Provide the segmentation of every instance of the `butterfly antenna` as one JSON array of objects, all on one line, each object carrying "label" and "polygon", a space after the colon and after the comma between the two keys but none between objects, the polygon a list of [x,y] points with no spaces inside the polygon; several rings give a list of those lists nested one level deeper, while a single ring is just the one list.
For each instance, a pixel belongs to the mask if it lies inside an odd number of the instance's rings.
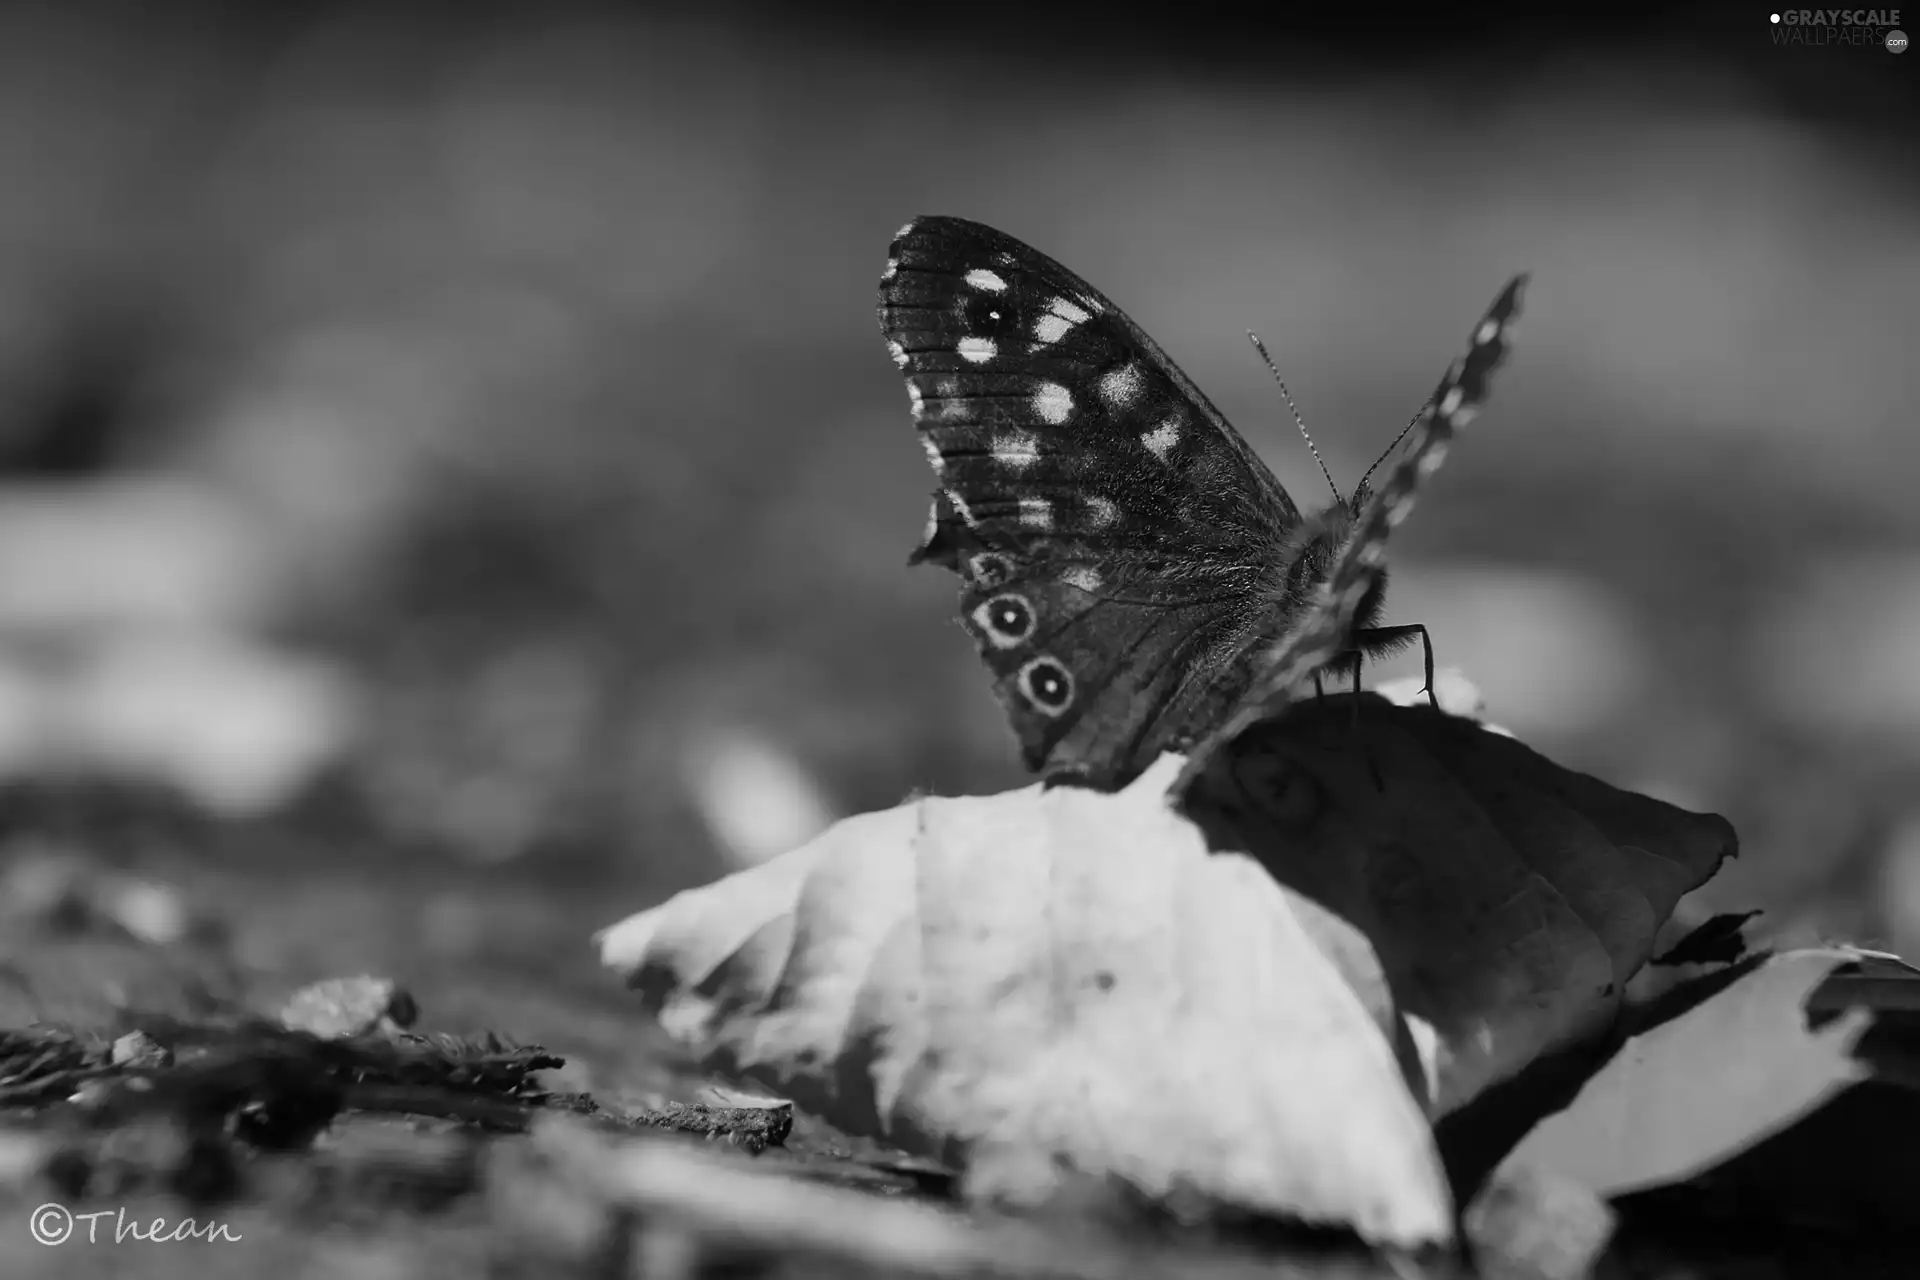
[{"label": "butterfly antenna", "polygon": [[1398,447],[1412,429],[1427,412],[1427,407],[1423,406],[1422,410],[1415,414],[1408,424],[1375,462],[1368,468],[1356,490],[1356,494],[1365,490],[1368,481],[1374,472]]},{"label": "butterfly antenna", "polygon": [[1303,438],[1334,494],[1336,501],[1344,500],[1316,446],[1270,354],[1259,336],[1249,330],[1248,336],[1273,376]]}]

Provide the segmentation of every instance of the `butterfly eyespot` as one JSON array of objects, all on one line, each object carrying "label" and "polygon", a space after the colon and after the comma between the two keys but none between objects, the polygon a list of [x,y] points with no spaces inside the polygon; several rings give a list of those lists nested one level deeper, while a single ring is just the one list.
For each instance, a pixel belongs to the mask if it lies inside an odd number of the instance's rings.
[{"label": "butterfly eyespot", "polygon": [[1164,463],[1175,446],[1180,442],[1181,425],[1178,415],[1170,415],[1157,426],[1140,436],[1141,444],[1160,461]]},{"label": "butterfly eyespot", "polygon": [[1006,291],[1007,285],[1003,278],[991,270],[979,268],[967,272],[964,278],[969,285],[975,288],[996,293]]},{"label": "butterfly eyespot", "polygon": [[1050,657],[1040,657],[1031,661],[1021,668],[1018,677],[1020,690],[1037,710],[1051,716],[1060,714],[1071,703],[1074,690],[1072,677],[1060,663]]},{"label": "butterfly eyespot", "polygon": [[991,361],[997,354],[996,344],[990,339],[978,337],[966,337],[959,341],[956,348],[957,354],[971,363],[979,364]]},{"label": "butterfly eyespot", "polygon": [[1007,648],[1016,646],[1030,638],[1034,630],[1035,618],[1031,607],[1023,597],[1013,594],[1005,594],[986,601],[974,610],[972,617],[996,647]]},{"label": "butterfly eyespot", "polygon": [[1144,379],[1137,366],[1127,365],[1102,375],[1098,384],[1101,395],[1115,408],[1123,408],[1132,404],[1139,397],[1144,385]]},{"label": "butterfly eyespot", "polygon": [[1020,518],[1021,524],[1029,528],[1040,530],[1050,530],[1053,524],[1052,505],[1048,499],[1043,498],[1027,497],[1019,500]]},{"label": "butterfly eyespot", "polygon": [[1003,557],[990,553],[978,553],[968,559],[967,565],[970,576],[976,584],[985,587],[996,585],[1010,576],[1010,565]]},{"label": "butterfly eyespot", "polygon": [[1037,461],[1039,457],[1038,442],[1030,436],[1018,433],[1007,432],[995,436],[992,446],[992,456],[995,462],[1015,470],[1022,470]]},{"label": "butterfly eyespot", "polygon": [[1118,506],[1111,500],[1101,496],[1093,496],[1086,499],[1087,515],[1087,525],[1093,529],[1105,529],[1117,521],[1119,515]]},{"label": "butterfly eyespot", "polygon": [[1031,400],[1032,411],[1044,422],[1050,425],[1061,425],[1071,415],[1074,405],[1072,396],[1066,387],[1054,382],[1042,382],[1033,393]]}]

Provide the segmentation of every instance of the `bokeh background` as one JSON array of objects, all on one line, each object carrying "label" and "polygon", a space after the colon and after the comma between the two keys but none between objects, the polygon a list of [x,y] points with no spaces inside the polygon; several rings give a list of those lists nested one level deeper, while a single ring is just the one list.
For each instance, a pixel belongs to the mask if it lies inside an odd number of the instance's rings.
[{"label": "bokeh background", "polygon": [[1734,820],[1746,852],[1707,892],[1716,906],[1768,906],[1780,927],[1920,950],[1920,170],[1911,152],[1920,57],[1865,44],[1781,45],[1765,10],[1503,14],[1275,16],[1274,7],[1183,5],[1155,20],[1089,7],[258,4],[175,2],[0,6],[0,778],[167,793],[237,830],[305,834],[241,849],[268,869],[351,861],[364,880],[514,865],[535,885],[613,884],[589,930],[669,890],[790,847],[838,816],[896,803],[913,788],[979,793],[1024,781],[941,571],[906,569],[932,484],[872,311],[889,236],[917,212],[983,219],[1063,259],[1152,331],[1305,500],[1325,487],[1242,332],[1264,334],[1337,478],[1349,484],[1407,421],[1510,272],[1534,271],[1520,347],[1482,418],[1397,537],[1390,620],[1426,622],[1440,658],[1481,685],[1493,717],[1563,762]]}]

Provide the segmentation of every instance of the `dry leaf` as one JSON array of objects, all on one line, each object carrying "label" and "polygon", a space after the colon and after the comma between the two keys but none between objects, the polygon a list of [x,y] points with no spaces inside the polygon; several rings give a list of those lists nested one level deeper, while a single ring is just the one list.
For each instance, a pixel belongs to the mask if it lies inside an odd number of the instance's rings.
[{"label": "dry leaf", "polygon": [[1027,1204],[1048,1195],[1067,1171],[1119,1177],[1150,1195],[1352,1225],[1370,1240],[1408,1246],[1451,1237],[1452,1207],[1430,1133],[1379,1020],[1378,966],[1369,1003],[1331,955],[1364,967],[1365,940],[1240,856],[1209,856],[1199,832],[1166,804],[1164,790],[1181,761],[1169,757],[1119,795],[1037,786],[998,797],[924,800],[840,823],[806,847],[630,918],[600,935],[603,962],[627,974],[671,1032],[702,1047],[711,1068],[751,1078],[846,1128],[964,1165],[970,1193]]},{"label": "dry leaf", "polygon": [[[1441,1112],[1609,1021],[1678,897],[1708,878],[1736,844],[1730,826],[1566,771],[1494,729],[1424,708],[1342,697],[1301,705],[1247,733],[1198,776],[1178,816],[1164,793],[1182,762],[1169,756],[1120,795],[1035,787],[997,797],[924,801],[843,822],[803,849],[627,920],[600,936],[604,962],[628,975],[670,1031],[703,1049],[709,1067],[755,1079],[842,1126],[965,1166],[971,1192],[1030,1203],[1055,1189],[1064,1170],[1116,1175],[1149,1193],[1352,1224],[1371,1239],[1406,1244],[1449,1234],[1448,1197],[1408,1080]],[[1464,684],[1449,703],[1478,705]]]},{"label": "dry leaf", "polygon": [[1872,1017],[1865,1009],[1851,1008],[1814,1030],[1808,1025],[1808,998],[1839,966],[1855,962],[1861,954],[1844,947],[1778,954],[1673,1020],[1631,1039],[1586,1085],[1567,1109],[1544,1120],[1510,1153],[1503,1169],[1543,1169],[1578,1180],[1601,1195],[1612,1196],[1686,1180],[1786,1128],[1869,1074],[1853,1050]]},{"label": "dry leaf", "polygon": [[1681,895],[1703,883],[1737,847],[1733,830],[1722,818],[1686,811],[1564,769],[1501,732],[1426,708],[1342,695],[1294,707],[1283,717],[1255,726],[1197,780],[1186,805],[1217,848],[1247,852],[1290,888],[1355,926],[1371,945],[1400,1009],[1409,1016],[1431,1056],[1433,1110],[1444,1114],[1553,1049],[1584,1038],[1612,1021],[1628,978],[1646,962],[1658,930]]}]

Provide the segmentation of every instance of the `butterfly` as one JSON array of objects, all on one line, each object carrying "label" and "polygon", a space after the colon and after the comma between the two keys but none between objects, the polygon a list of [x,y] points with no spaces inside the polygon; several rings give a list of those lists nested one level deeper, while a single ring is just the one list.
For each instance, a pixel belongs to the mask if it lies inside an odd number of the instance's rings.
[{"label": "butterfly", "polygon": [[[1189,754],[1179,791],[1218,749],[1331,673],[1358,677],[1361,660],[1427,638],[1423,626],[1382,627],[1386,537],[1410,510],[1419,484],[1441,464],[1449,439],[1475,415],[1508,348],[1526,275],[1508,283],[1404,436],[1408,447],[1375,490],[1365,482],[1321,512],[1307,515],[1211,402],[1135,322],[1075,273],[1013,237],[960,217],[921,216],[896,233],[880,285],[878,317],[890,353],[904,375],[919,436],[938,481],[924,536],[909,563],[936,563],[961,577],[960,614],[993,678],[1029,768],[1050,778],[1112,788],[1127,783],[1167,750]],[[1430,698],[1433,653],[1425,648]]]}]

